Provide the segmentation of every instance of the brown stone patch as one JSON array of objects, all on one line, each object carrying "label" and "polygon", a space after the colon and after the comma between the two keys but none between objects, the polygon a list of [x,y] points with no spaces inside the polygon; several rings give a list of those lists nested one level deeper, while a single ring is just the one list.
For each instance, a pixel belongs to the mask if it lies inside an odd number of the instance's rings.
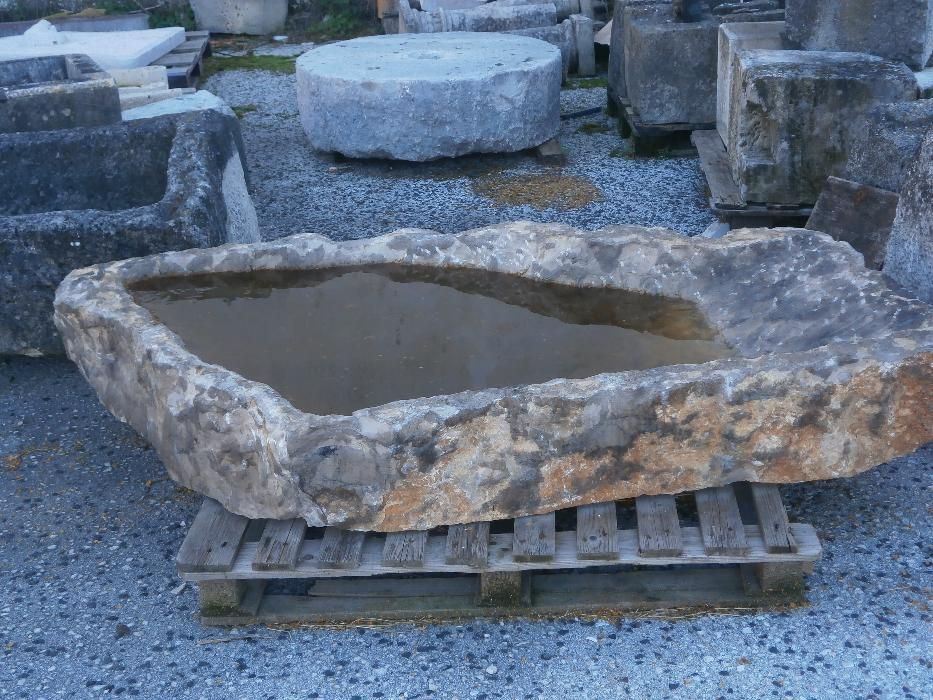
[{"label": "brown stone patch", "polygon": [[544,174],[514,175],[491,174],[474,180],[472,186],[475,193],[490,199],[498,206],[516,206],[527,205],[537,209],[558,209],[565,210],[578,209],[590,204],[604,199],[603,192],[587,178],[570,175],[546,173]]}]

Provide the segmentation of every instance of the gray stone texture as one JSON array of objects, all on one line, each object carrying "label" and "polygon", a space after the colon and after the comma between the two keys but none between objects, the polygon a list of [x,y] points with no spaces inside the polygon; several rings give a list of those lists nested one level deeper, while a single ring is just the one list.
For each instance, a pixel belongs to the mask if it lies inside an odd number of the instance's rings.
[{"label": "gray stone texture", "polygon": [[900,61],[917,70],[926,66],[933,53],[933,0],[786,0],[787,39],[803,49],[870,53],[887,59]]},{"label": "gray stone texture", "polygon": [[634,5],[657,5],[670,4],[670,0],[616,0],[614,4],[611,34],[607,82],[607,96],[610,104],[616,104],[620,98],[626,98],[628,95],[625,83],[624,36],[624,13],[627,6]]},{"label": "gray stone texture", "polygon": [[825,52],[757,50],[739,53],[735,61],[736,70],[732,84],[732,113],[727,149],[733,176],[745,201],[791,205],[814,204],[828,175],[838,174],[845,165],[855,116],[879,104],[913,100],[916,96],[916,85],[912,72],[903,64],[864,54]]},{"label": "gray stone texture", "polygon": [[241,166],[236,119],[211,111],[188,115],[161,117],[108,126],[0,136],[0,252],[0,354],[59,354],[63,348],[52,322],[52,301],[56,286],[69,271],[96,263],[178,249],[258,240],[258,227]]},{"label": "gray stone texture", "polygon": [[576,65],[577,73],[581,76],[590,76],[595,75],[596,71],[595,45],[594,41],[593,20],[585,15],[571,15],[570,20],[574,35],[574,42],[577,49],[577,61]]},{"label": "gray stone texture", "polygon": [[119,93],[115,80],[85,55],[64,55],[6,61],[0,61],[0,133],[39,131],[109,124],[121,121]]},{"label": "gray stone texture", "polygon": [[927,131],[917,156],[905,174],[894,225],[888,244],[884,272],[912,294],[925,301],[933,303],[933,128]]},{"label": "gray stone texture", "polygon": [[319,47],[297,59],[298,104],[304,128],[314,149],[360,158],[385,158],[413,161],[423,161],[474,153],[514,152],[537,146],[554,137],[559,129],[559,103],[562,74],[562,54],[556,47],[532,38],[494,33],[449,32],[367,37]]},{"label": "gray stone texture", "polygon": [[288,11],[288,0],[191,0],[191,6],[195,16],[197,28],[217,33],[261,35],[277,34],[283,31]]},{"label": "gray stone texture", "polygon": [[852,132],[845,172],[846,179],[894,192],[900,192],[905,172],[917,157],[923,138],[933,125],[933,100],[925,100],[879,105],[867,111],[855,126]]},{"label": "gray stone texture", "polygon": [[624,13],[624,67],[627,92],[633,110],[641,122],[648,124],[686,123],[691,124],[713,124],[716,119],[716,81],[718,20],[710,16],[700,22],[681,22],[674,18],[672,8],[666,5],[628,6]]},{"label": "gray stone texture", "polygon": [[[305,518],[309,524],[389,531],[426,529],[441,524],[494,520],[650,494],[679,492],[747,480],[780,483],[841,477],[861,472],[933,440],[933,307],[891,292],[879,273],[866,270],[860,254],[823,234],[792,229],[734,231],[721,239],[685,238],[668,230],[621,227],[583,232],[564,226],[517,222],[447,236],[411,228],[375,239],[335,242],[318,235],[301,235],[261,244],[169,253],[72,272],[57,291],[55,319],[69,353],[109,410],[148,438],[174,480],[219,500],[228,510],[250,517]],[[165,276],[266,269],[297,270],[387,263],[445,268],[489,269],[574,286],[630,289],[693,301],[735,353],[735,357],[700,364],[672,366],[392,402],[342,415],[319,416],[300,412],[273,389],[191,355],[176,336],[136,303],[129,289],[136,283]]]},{"label": "gray stone texture", "polygon": [[727,142],[730,128],[732,101],[732,78],[736,71],[735,58],[739,51],[758,49],[767,49],[776,50],[784,48],[783,34],[785,26],[785,22],[737,22],[722,24],[719,31],[718,42],[716,127],[724,143]]}]

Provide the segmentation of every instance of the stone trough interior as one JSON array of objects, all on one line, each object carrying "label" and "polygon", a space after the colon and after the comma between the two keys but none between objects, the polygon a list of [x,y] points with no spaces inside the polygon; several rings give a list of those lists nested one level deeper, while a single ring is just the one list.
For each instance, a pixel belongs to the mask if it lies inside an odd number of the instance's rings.
[{"label": "stone trough interior", "polygon": [[[0,177],[0,216],[13,216],[71,210],[119,211],[154,204],[163,198],[166,190],[168,165],[176,131],[173,125],[167,125],[164,129],[114,129],[106,139],[56,139],[34,140],[26,138],[0,140],[0,172],[29,174],[24,177]],[[94,167],[74,167],[83,163]]]},{"label": "stone trough interior", "polygon": [[272,386],[300,410],[316,414],[342,414],[399,400],[526,384],[676,364],[702,363],[732,354],[693,304],[672,298],[617,289],[573,287],[488,271],[381,266],[331,268],[310,274],[265,272],[160,280],[135,287],[135,299],[183,339],[186,347],[203,360]]}]

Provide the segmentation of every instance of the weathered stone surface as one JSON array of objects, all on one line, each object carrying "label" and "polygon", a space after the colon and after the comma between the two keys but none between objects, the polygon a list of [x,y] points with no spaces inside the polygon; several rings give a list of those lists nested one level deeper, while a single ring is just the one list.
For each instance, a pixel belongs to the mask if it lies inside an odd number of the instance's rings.
[{"label": "weathered stone surface", "polygon": [[822,190],[806,225],[807,229],[827,233],[836,240],[845,241],[864,256],[866,266],[879,271],[883,267],[886,249],[893,225],[898,204],[898,195],[894,192],[831,176]]},{"label": "weathered stone surface", "polygon": [[219,33],[259,35],[268,35],[280,33],[284,28],[288,10],[288,0],[190,0],[198,29]]},{"label": "weathered stone surface", "polygon": [[631,5],[658,5],[669,4],[671,0],[617,0],[614,4],[610,44],[610,53],[608,66],[607,87],[607,96],[610,104],[616,104],[619,98],[627,98],[628,94],[625,82],[624,26],[625,22],[624,16],[625,8]]},{"label": "weathered stone surface", "polygon": [[556,25],[559,20],[556,6],[552,3],[509,3],[491,2],[472,9],[456,10],[421,11],[412,8],[408,0],[399,0],[400,33],[465,32],[503,32]]},{"label": "weathered stone surface", "polygon": [[852,131],[845,173],[846,179],[894,192],[900,192],[905,171],[915,160],[926,132],[933,126],[933,100],[918,100],[879,105],[867,111],[859,120]]},{"label": "weathered stone surface", "polygon": [[566,79],[570,72],[578,70],[578,55],[576,37],[571,19],[567,19],[559,24],[552,26],[515,30],[511,30],[505,33],[528,37],[544,41],[558,48],[561,54],[563,77]]},{"label": "weathered stone surface", "polygon": [[916,69],[924,68],[933,53],[933,0],[786,0],[787,37],[802,49],[869,53],[889,59],[903,62]]},{"label": "weathered stone surface", "polygon": [[95,126],[119,122],[121,118],[119,95],[115,81],[90,59],[82,55],[64,55],[0,62],[0,133],[49,130],[87,126]]},{"label": "weathered stone surface", "polygon": [[888,245],[884,272],[920,299],[933,303],[933,129],[929,129],[926,135],[917,156],[905,175],[894,225]]},{"label": "weathered stone surface", "polygon": [[[519,222],[445,236],[428,231],[404,230],[376,239],[336,243],[317,235],[302,235],[261,244],[179,252],[99,266],[71,273],[56,293],[56,321],[71,356],[108,408],[151,440],[174,480],[220,500],[227,509],[250,517],[305,518],[310,524],[393,531],[517,516],[647,494],[672,493],[745,480],[780,483],[832,478],[858,473],[933,440],[933,308],[889,291],[880,274],[865,270],[860,254],[823,234],[791,229],[735,231],[720,239],[686,239],[670,231],[626,226],[586,233],[563,226]],[[693,301],[737,356],[699,365],[680,365],[394,402],[344,415],[319,416],[301,413],[270,388],[190,355],[171,332],[135,303],[127,286],[153,278],[213,272],[324,268],[384,263],[491,270],[572,285],[625,288]]]},{"label": "weathered stone surface", "polygon": [[778,50],[784,48],[783,34],[785,26],[784,22],[739,22],[722,24],[720,28],[718,40],[716,128],[724,143],[728,142],[731,118],[732,100],[732,78],[736,71],[735,58],[739,51],[762,49]]},{"label": "weathered stone surface", "polygon": [[630,6],[624,11],[624,67],[626,88],[633,110],[645,124],[713,124],[716,119],[716,82],[718,19],[711,17],[695,22],[681,22],[674,18],[672,8],[667,5]]},{"label": "weathered stone surface", "polygon": [[163,117],[109,126],[0,136],[0,241],[0,354],[59,354],[64,349],[52,322],[52,301],[56,286],[69,271],[95,263],[170,250],[258,240],[258,223],[246,186],[237,143],[236,119],[209,111],[180,117]]},{"label": "weathered stone surface", "polygon": [[576,65],[577,73],[581,76],[591,76],[596,74],[596,64],[593,22],[588,16],[577,14],[579,15],[571,15],[570,20],[574,36],[574,43],[577,49],[577,60]]},{"label": "weathered stone surface", "polygon": [[422,161],[471,153],[512,152],[534,147],[554,137],[559,129],[559,96],[562,73],[561,51],[542,41],[521,36],[492,33],[454,32],[367,37],[318,47],[297,60],[298,101],[302,123],[314,149],[335,152],[351,157],[370,157]]},{"label": "weathered stone surface", "polygon": [[737,53],[732,84],[732,102],[729,138],[726,144],[734,177],[746,201],[797,205],[814,203],[828,176],[840,172],[846,161],[855,116],[877,105],[916,99],[916,85],[913,75],[904,65],[865,54],[813,51],[757,50]]}]

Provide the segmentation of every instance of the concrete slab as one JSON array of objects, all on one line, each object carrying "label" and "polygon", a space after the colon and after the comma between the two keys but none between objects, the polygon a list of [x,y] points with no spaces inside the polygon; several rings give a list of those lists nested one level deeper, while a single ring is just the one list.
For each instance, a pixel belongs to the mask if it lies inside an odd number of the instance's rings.
[{"label": "concrete slab", "polygon": [[83,32],[59,31],[44,19],[22,36],[0,38],[0,60],[71,54],[85,54],[103,68],[135,68],[145,66],[185,42],[185,30],[179,27],[119,32]]}]

